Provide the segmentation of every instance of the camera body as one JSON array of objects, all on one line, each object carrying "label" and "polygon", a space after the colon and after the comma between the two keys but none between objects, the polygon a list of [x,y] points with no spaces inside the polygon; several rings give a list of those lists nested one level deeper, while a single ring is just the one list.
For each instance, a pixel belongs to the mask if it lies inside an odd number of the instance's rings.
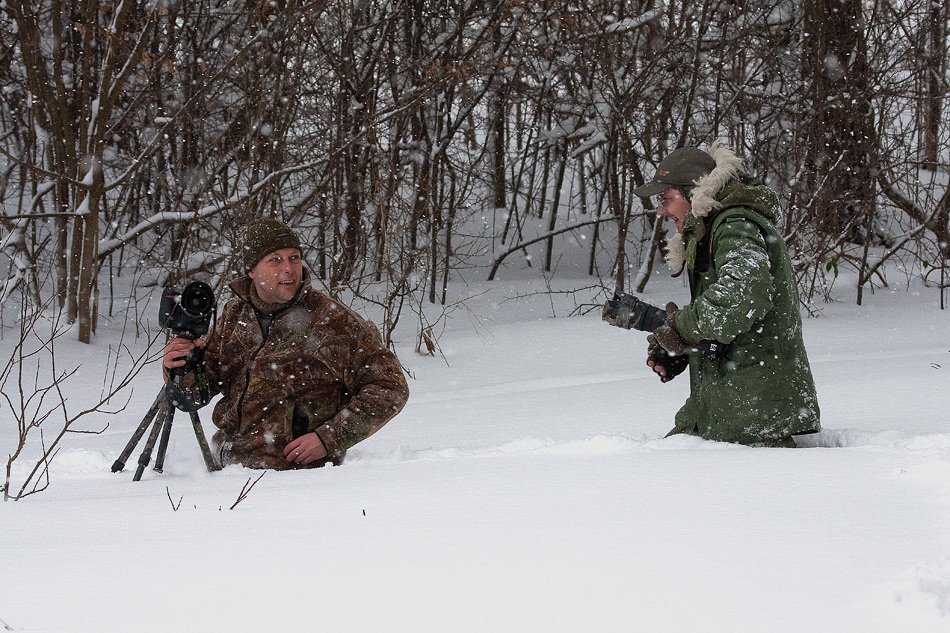
[{"label": "camera body", "polygon": [[208,284],[198,281],[192,281],[183,290],[173,286],[164,289],[159,308],[159,325],[171,331],[177,336],[185,338],[196,339],[208,332],[215,306],[215,297],[212,289]]},{"label": "camera body", "polygon": [[[159,308],[159,322],[162,327],[171,331],[174,336],[194,340],[209,332],[215,312],[215,300],[212,288],[204,282],[195,281],[190,283],[182,290],[172,286],[164,289]],[[210,391],[207,379],[203,370],[204,348],[194,346],[185,358],[185,365],[167,370],[170,378],[165,387],[165,391],[170,403],[175,407],[183,411],[193,412],[210,402]],[[192,397],[184,390],[183,377],[193,369],[195,373],[195,384],[198,389],[198,398]]]},{"label": "camera body", "polygon": [[667,314],[665,310],[647,303],[632,295],[624,293],[615,293],[614,298],[608,301],[604,308],[603,319],[609,324],[626,329],[635,329],[640,331],[651,332],[664,324]]}]

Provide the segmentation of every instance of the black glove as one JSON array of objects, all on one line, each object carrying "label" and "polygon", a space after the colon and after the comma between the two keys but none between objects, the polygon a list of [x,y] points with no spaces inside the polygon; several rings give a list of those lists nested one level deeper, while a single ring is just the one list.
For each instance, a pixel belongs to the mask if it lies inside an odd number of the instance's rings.
[{"label": "black glove", "polygon": [[648,351],[647,362],[649,366],[652,360],[651,368],[659,375],[661,382],[668,382],[687,369],[689,365],[689,359],[688,355],[670,355],[660,344],[655,335],[651,334],[647,336],[648,346]]}]

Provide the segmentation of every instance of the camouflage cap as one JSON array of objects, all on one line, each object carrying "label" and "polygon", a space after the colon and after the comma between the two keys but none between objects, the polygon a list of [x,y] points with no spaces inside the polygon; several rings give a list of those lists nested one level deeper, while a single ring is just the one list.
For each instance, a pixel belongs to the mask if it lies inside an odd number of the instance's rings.
[{"label": "camouflage cap", "polygon": [[301,243],[296,233],[286,225],[273,218],[262,218],[251,223],[247,228],[245,234],[245,240],[240,254],[245,270],[250,270],[269,253],[286,248],[292,248],[301,249]]},{"label": "camouflage cap", "polygon": [[661,161],[657,168],[656,174],[652,180],[633,190],[636,195],[642,198],[647,198],[660,193],[671,187],[682,186],[686,187],[695,185],[697,180],[711,172],[716,166],[714,159],[707,153],[695,147],[684,147],[675,150]]}]

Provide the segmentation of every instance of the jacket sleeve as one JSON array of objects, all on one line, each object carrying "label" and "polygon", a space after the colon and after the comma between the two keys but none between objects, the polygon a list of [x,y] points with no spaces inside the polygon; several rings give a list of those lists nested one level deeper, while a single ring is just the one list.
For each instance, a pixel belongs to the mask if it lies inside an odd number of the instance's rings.
[{"label": "jacket sleeve", "polygon": [[363,322],[357,330],[355,340],[342,370],[342,380],[350,396],[349,401],[340,413],[315,430],[331,457],[340,456],[349,448],[376,432],[400,411],[408,400],[409,392],[408,385],[397,357],[385,347],[375,326],[369,322]]},{"label": "jacket sleeve", "polygon": [[676,326],[681,336],[688,341],[713,340],[728,344],[742,334],[750,331],[773,307],[774,289],[766,243],[756,224],[744,218],[731,218],[722,222],[711,238],[713,246],[712,260],[714,269],[704,274],[715,276],[702,293],[676,314]]},{"label": "jacket sleeve", "polygon": [[221,344],[221,337],[219,331],[215,330],[207,338],[204,357],[204,369],[212,398],[221,392],[221,379],[219,378],[220,362],[222,357]]}]

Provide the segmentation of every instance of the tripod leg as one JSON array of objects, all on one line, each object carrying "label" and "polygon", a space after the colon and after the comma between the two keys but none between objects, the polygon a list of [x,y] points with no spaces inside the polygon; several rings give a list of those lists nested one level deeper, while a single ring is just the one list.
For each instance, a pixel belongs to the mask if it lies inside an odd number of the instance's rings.
[{"label": "tripod leg", "polygon": [[174,414],[174,407],[170,401],[166,405],[169,411],[164,420],[162,434],[159,443],[154,469],[158,474],[163,472],[164,461],[170,436]]},{"label": "tripod leg", "polygon": [[118,472],[124,469],[126,462],[137,444],[141,439],[149,425],[165,401],[165,390],[162,389],[147,412],[139,426],[134,432],[131,438],[122,452],[112,466],[112,472]]},{"label": "tripod leg", "polygon": [[144,469],[148,464],[150,460],[152,451],[158,438],[158,436],[166,420],[169,426],[171,423],[171,418],[173,418],[175,409],[166,400],[160,409],[161,415],[156,418],[151,432],[141,455],[138,461],[138,466],[132,481],[139,481],[143,473]]},{"label": "tripod leg", "polygon": [[203,431],[197,411],[192,411],[190,414],[194,430],[208,471],[213,472],[221,468],[215,461],[213,457],[206,438]]}]

